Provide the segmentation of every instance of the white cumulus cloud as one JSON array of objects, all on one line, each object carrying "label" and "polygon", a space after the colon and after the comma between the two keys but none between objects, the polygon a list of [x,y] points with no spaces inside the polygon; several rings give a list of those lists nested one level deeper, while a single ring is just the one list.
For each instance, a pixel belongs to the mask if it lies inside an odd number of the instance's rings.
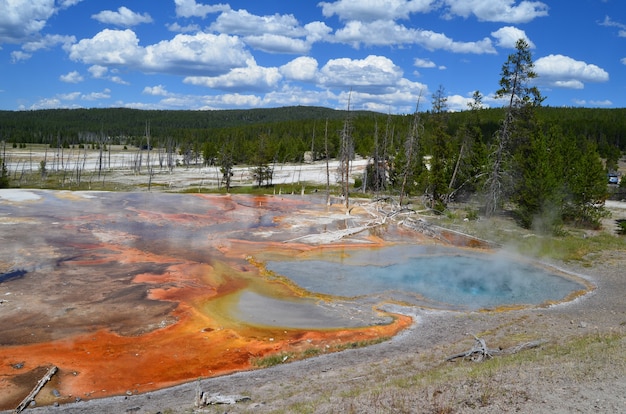
[{"label": "white cumulus cloud", "polygon": [[234,68],[247,66],[248,61],[251,57],[250,53],[246,50],[240,38],[223,34],[217,35],[203,32],[192,35],[178,34],[173,39],[162,41],[157,44],[146,47],[146,54],[141,64],[142,70],[166,73],[203,75],[210,76],[219,75],[229,71]]},{"label": "white cumulus cloud", "polygon": [[83,81],[84,79],[82,75],[77,71],[73,71],[63,75],[61,75],[59,79],[63,82],[68,83],[79,83]]},{"label": "white cumulus cloud", "polygon": [[142,93],[144,94],[156,96],[168,96],[169,94],[166,89],[163,85],[159,84],[160,85],[152,86],[154,87],[146,86],[144,89]]},{"label": "white cumulus cloud", "polygon": [[609,73],[596,65],[576,60],[567,56],[557,54],[540,58],[535,61],[535,71],[538,75],[538,83],[544,85],[562,88],[577,89],[583,89],[585,82],[605,82],[609,80]]},{"label": "white cumulus cloud", "polygon": [[131,29],[121,30],[116,30],[106,29],[96,34],[92,39],[83,39],[69,48],[69,55],[72,60],[79,61],[90,64],[109,65],[136,65],[140,63],[144,57],[146,51],[139,44],[139,40]]},{"label": "white cumulus cloud", "polygon": [[517,23],[528,23],[536,18],[548,16],[548,7],[545,3],[538,1],[520,1],[518,5],[516,0],[443,0],[448,9],[448,17],[459,16],[465,18],[475,16],[478,20],[492,22]]},{"label": "white cumulus cloud", "polygon": [[46,35],[34,41],[27,42],[22,45],[22,49],[28,52],[32,52],[43,49],[49,49],[56,46],[60,44],[64,48],[68,48],[72,44],[76,42],[75,36],[55,35]]},{"label": "white cumulus cloud", "polygon": [[88,70],[92,76],[92,77],[97,78],[101,78],[105,77],[108,71],[108,68],[104,66],[98,65],[92,65],[92,66],[88,68]]},{"label": "white cumulus cloud", "polygon": [[511,26],[505,26],[491,33],[492,36],[497,39],[497,46],[505,48],[510,48],[514,49],[518,40],[521,39],[525,40],[527,42],[531,49],[534,49],[535,47],[534,43],[529,39],[524,31],[515,27]]},{"label": "white cumulus cloud", "polygon": [[310,82],[316,79],[318,71],[318,64],[317,60],[311,57],[303,56],[295,59],[280,67],[280,71],[286,79],[304,81],[308,81]]},{"label": "white cumulus cloud", "polygon": [[93,92],[86,94],[81,95],[81,99],[83,100],[92,101],[96,100],[107,99],[111,97],[110,92],[111,94],[111,89],[105,89],[101,92]]},{"label": "white cumulus cloud", "polygon": [[390,21],[376,21],[370,22],[350,21],[343,28],[336,31],[335,36],[335,41],[350,44],[354,47],[358,47],[361,43],[368,46],[384,46],[406,44],[416,44],[430,51],[439,50],[445,50],[457,53],[495,54],[491,39],[487,38],[473,42],[458,42],[448,37],[444,34],[426,30],[408,28]]},{"label": "white cumulus cloud", "polygon": [[244,42],[252,48],[271,53],[307,54],[310,50],[312,43],[328,39],[332,29],[322,22],[316,21],[302,26],[298,20],[291,14],[277,14],[261,16],[252,14],[246,10],[229,10],[220,14],[214,23],[209,26],[210,30],[231,35],[238,35],[242,37]]},{"label": "white cumulus cloud", "polygon": [[120,6],[117,11],[105,10],[91,16],[94,19],[102,23],[125,27],[130,27],[144,23],[150,23],[153,21],[149,14],[147,13],[142,14],[136,13],[126,7]]},{"label": "white cumulus cloud", "polygon": [[251,56],[244,46],[240,38],[223,34],[218,35],[200,32],[192,35],[184,34],[178,34],[170,40],[164,40],[158,43],[144,47],[139,45],[139,40],[134,32],[130,29],[122,30],[105,29],[89,39],[83,39],[69,48],[69,55],[72,60],[102,66],[122,66],[143,72],[214,76],[224,74],[237,67],[245,67]]},{"label": "white cumulus cloud", "polygon": [[466,97],[459,95],[451,95],[446,97],[447,101],[446,101],[449,111],[454,112],[463,111],[468,109],[468,105],[474,100],[472,98]]},{"label": "white cumulus cloud", "polygon": [[414,66],[421,68],[435,68],[436,64],[432,61],[429,59],[415,58],[414,61]]},{"label": "white cumulus cloud", "polygon": [[232,69],[229,73],[215,77],[191,76],[185,78],[184,82],[190,84],[203,86],[215,89],[228,90],[254,90],[261,91],[270,90],[276,87],[282,77],[277,68],[267,68],[258,66],[252,59],[246,67]]},{"label": "white cumulus cloud", "polygon": [[433,0],[339,0],[331,3],[327,2],[318,3],[322,8],[322,12],[325,17],[331,17],[336,15],[342,20],[354,20],[365,21],[386,20],[407,19],[411,13],[426,13],[432,10],[437,1]]},{"label": "white cumulus cloud", "polygon": [[324,23],[325,22],[315,21],[316,22],[311,22],[305,25],[304,28],[306,32],[306,40],[311,43],[327,40],[332,32],[333,29]]},{"label": "white cumulus cloud", "polygon": [[227,4],[217,4],[213,5],[199,4],[194,0],[175,0],[175,6],[176,16],[181,17],[189,18],[190,17],[198,17],[205,18],[208,14],[220,12],[230,10],[230,6]]},{"label": "white cumulus cloud", "polygon": [[252,14],[245,10],[230,10],[220,14],[216,20],[210,27],[211,30],[223,33],[242,35],[260,35],[266,33],[295,37],[307,35],[304,29],[293,15],[279,14],[260,16]]},{"label": "white cumulus cloud", "polygon": [[32,54],[21,51],[15,51],[11,52],[11,62],[14,63],[30,59],[32,56]]},{"label": "white cumulus cloud", "polygon": [[302,54],[307,54],[311,47],[310,43],[300,39],[296,39],[280,35],[266,33],[258,36],[247,36],[243,39],[246,44],[256,49],[271,53]]},{"label": "white cumulus cloud", "polygon": [[47,21],[56,11],[54,0],[0,0],[0,44],[5,43],[19,43],[28,40],[43,29]]},{"label": "white cumulus cloud", "polygon": [[402,69],[396,65],[389,58],[382,56],[370,55],[364,59],[356,60],[347,58],[333,59],[328,61],[320,70],[320,81],[323,85],[333,87],[341,87],[345,88],[350,87],[359,90],[383,93],[391,89],[396,89],[399,81],[402,79],[403,73]]}]

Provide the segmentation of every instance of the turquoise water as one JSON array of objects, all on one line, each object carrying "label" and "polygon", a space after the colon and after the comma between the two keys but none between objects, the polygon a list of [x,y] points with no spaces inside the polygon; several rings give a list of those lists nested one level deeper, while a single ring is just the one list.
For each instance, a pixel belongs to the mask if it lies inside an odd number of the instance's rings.
[{"label": "turquoise water", "polygon": [[403,246],[352,252],[339,258],[330,254],[321,260],[271,261],[265,264],[269,270],[286,277],[308,291],[343,297],[375,297],[384,300],[398,300],[418,305],[429,305],[448,308],[477,309],[491,308],[504,305],[539,305],[549,301],[561,301],[571,293],[586,288],[583,284],[548,269],[495,254],[469,253],[465,250],[428,246]]}]

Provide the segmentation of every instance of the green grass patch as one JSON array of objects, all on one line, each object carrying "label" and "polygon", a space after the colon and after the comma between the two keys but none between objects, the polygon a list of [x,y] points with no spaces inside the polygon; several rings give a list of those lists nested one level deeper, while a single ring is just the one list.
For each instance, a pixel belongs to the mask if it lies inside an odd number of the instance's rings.
[{"label": "green grass patch", "polygon": [[262,368],[267,368],[281,364],[286,362],[290,360],[294,355],[293,353],[282,352],[280,353],[271,355],[260,358],[252,358],[252,364],[257,367]]},{"label": "green grass patch", "polygon": [[359,341],[336,345],[325,351],[319,348],[314,347],[308,348],[299,353],[291,352],[282,352],[259,358],[253,358],[251,361],[252,365],[259,368],[266,368],[281,364],[313,357],[317,356],[326,352],[336,352],[351,349],[356,349],[384,342],[391,338],[383,337],[369,340]]},{"label": "green grass patch", "polygon": [[336,345],[334,348],[335,350],[340,351],[348,349],[354,349],[361,348],[381,343],[391,339],[388,337],[379,337],[381,338],[376,338],[368,340],[359,341],[351,342],[343,344]]},{"label": "green grass patch", "polygon": [[516,240],[515,245],[519,252],[529,255],[566,261],[585,261],[593,259],[593,255],[605,251],[626,250],[626,240],[620,237],[604,233],[595,236],[587,237],[583,237],[572,233],[562,237],[530,237]]}]

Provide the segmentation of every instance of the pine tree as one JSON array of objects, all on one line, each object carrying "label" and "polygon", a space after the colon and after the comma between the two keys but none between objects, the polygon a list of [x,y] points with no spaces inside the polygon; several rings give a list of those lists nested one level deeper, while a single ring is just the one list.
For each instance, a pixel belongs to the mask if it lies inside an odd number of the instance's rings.
[{"label": "pine tree", "polygon": [[449,200],[450,191],[449,184],[454,169],[451,157],[450,135],[447,131],[446,114],[448,109],[447,100],[443,86],[440,86],[437,91],[433,94],[432,105],[432,134],[433,142],[429,173],[428,178],[427,192],[432,203],[431,208],[438,212],[442,212],[446,207]]},{"label": "pine tree", "polygon": [[559,127],[552,127],[546,132],[538,130],[530,136],[526,145],[516,153],[515,164],[519,170],[519,177],[515,192],[511,199],[516,203],[516,214],[521,225],[526,228],[532,228],[541,232],[558,232],[562,221],[563,206],[565,186],[563,151],[560,145],[564,140]]},{"label": "pine tree", "polygon": [[507,98],[508,102],[505,113],[505,117],[495,137],[495,147],[491,154],[491,172],[486,182],[487,190],[487,196],[485,208],[485,215],[490,216],[501,206],[503,197],[506,195],[505,188],[513,188],[512,181],[513,174],[511,162],[512,154],[522,142],[528,139],[528,133],[533,127],[534,109],[539,106],[544,99],[536,87],[530,86],[530,82],[537,76],[533,69],[534,65],[529,45],[524,39],[519,39],[516,44],[516,52],[510,55],[502,68],[500,84],[500,88],[496,93],[496,98]]},{"label": "pine tree", "polygon": [[0,188],[8,188],[9,186],[9,176],[7,168],[3,158],[0,158]]},{"label": "pine tree", "polygon": [[564,175],[567,191],[564,206],[564,219],[578,226],[597,228],[601,225],[600,220],[609,214],[603,206],[608,194],[605,169],[594,143],[583,137],[576,138],[569,136],[563,142],[568,146],[564,149],[566,169]]}]

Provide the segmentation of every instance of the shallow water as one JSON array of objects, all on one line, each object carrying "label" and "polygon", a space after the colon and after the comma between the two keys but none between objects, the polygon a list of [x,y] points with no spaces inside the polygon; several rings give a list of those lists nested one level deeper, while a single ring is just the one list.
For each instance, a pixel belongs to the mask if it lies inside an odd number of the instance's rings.
[{"label": "shallow water", "polygon": [[516,260],[503,254],[481,254],[459,249],[434,246],[399,245],[390,247],[345,253],[340,256],[330,254],[315,260],[294,260],[270,261],[266,263],[267,269],[288,278],[301,287],[311,292],[344,297],[378,296],[383,300],[394,300],[416,305],[426,305],[456,309],[480,309],[518,305],[539,305],[550,302],[561,301],[574,292],[585,289],[584,285],[571,278],[544,267]]}]

